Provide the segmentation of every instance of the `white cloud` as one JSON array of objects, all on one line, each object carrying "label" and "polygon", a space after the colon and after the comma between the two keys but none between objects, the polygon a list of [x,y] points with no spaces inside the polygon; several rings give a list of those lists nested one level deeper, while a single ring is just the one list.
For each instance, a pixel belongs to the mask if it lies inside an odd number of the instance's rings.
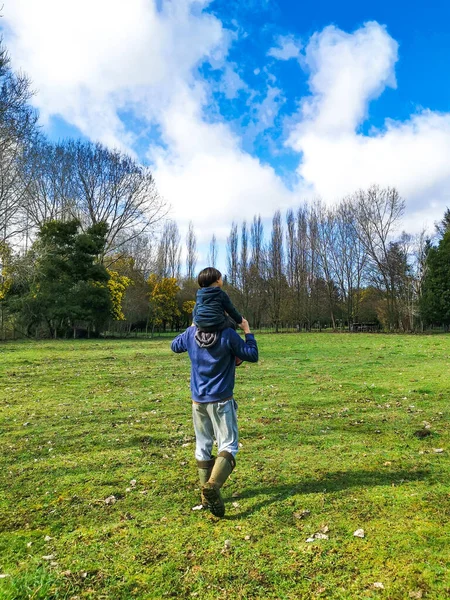
[{"label": "white cloud", "polygon": [[247,90],[248,88],[247,84],[243,81],[237,72],[235,64],[225,64],[223,76],[219,82],[218,86],[218,90],[223,93],[226,98],[230,100],[236,98],[241,90]]},{"label": "white cloud", "polygon": [[358,189],[376,183],[382,186],[396,186],[408,203],[406,221],[413,231],[421,228],[426,215],[430,223],[440,218],[448,201],[447,191],[450,181],[450,164],[447,159],[450,152],[450,114],[442,114],[426,110],[413,115],[405,122],[387,120],[382,130],[363,135],[357,131],[367,115],[369,101],[379,96],[387,86],[396,87],[394,66],[397,60],[397,44],[378,23],[368,23],[351,35],[330,26],[312,37],[305,51],[304,65],[310,72],[309,82],[311,96],[304,99],[291,127],[287,145],[303,155],[297,172],[307,187],[330,203]]},{"label": "white cloud", "polygon": [[216,69],[222,68],[223,74],[219,89],[232,100],[245,85],[235,70],[235,65],[224,60],[235,33],[224,28],[216,17],[203,11],[209,0],[175,0],[163,3],[159,12],[154,0],[128,0],[126,6],[118,0],[83,0],[62,2],[58,0],[15,0],[4,13],[10,31],[6,39],[15,65],[28,72],[38,92],[35,101],[44,119],[57,113],[89,137],[125,149],[131,146],[134,134],[126,130],[118,115],[121,109],[132,110],[141,119],[158,126],[164,147],[151,147],[149,157],[153,160],[155,178],[160,192],[173,206],[173,215],[182,226],[192,219],[202,237],[209,240],[213,231],[225,238],[232,219],[251,218],[256,211],[269,216],[276,206],[290,204],[291,195],[273,170],[242,150],[238,139],[227,124],[209,122],[208,108],[211,101],[211,86],[200,77],[197,67],[207,60]]},{"label": "white cloud", "polygon": [[397,44],[387,33],[385,28],[376,23],[369,23],[351,35],[333,27],[327,27],[322,33],[313,35],[306,49],[304,61],[305,66],[310,72],[309,85],[313,95],[302,102],[302,115],[308,125],[313,121],[315,130],[325,135],[335,137],[342,133],[351,132],[363,121],[366,114],[368,101],[379,96],[386,86],[396,87],[394,67],[397,57]]},{"label": "white cloud", "polygon": [[286,100],[281,89],[268,85],[266,94],[258,103],[254,94],[249,103],[251,107],[248,113],[251,119],[245,129],[244,137],[247,142],[253,143],[258,135],[274,127],[276,119],[282,106]]},{"label": "white cloud", "polygon": [[167,109],[162,125],[171,150],[169,154],[156,148],[152,153],[157,181],[168,197],[177,198],[174,217],[182,223],[192,218],[196,225],[200,241],[209,241],[213,231],[220,240],[228,236],[230,222],[234,219],[250,219],[256,212],[268,217],[276,207],[285,208],[293,202],[293,198],[270,167],[261,165],[259,161],[240,149],[238,141],[226,125],[221,123],[211,124],[203,122],[198,104],[186,96],[178,95]]},{"label": "white cloud", "polygon": [[278,60],[289,60],[294,58],[299,60],[302,45],[294,36],[290,35],[285,36],[281,35],[276,38],[276,45],[268,50],[267,55],[277,59]]},{"label": "white cloud", "polygon": [[207,3],[194,0],[180,0],[164,3],[162,11],[158,11],[154,2],[145,0],[128,0],[126,7],[120,0],[81,0],[75,1],[43,0],[37,3],[32,0],[16,0],[4,10],[10,34],[5,37],[15,65],[24,69],[31,77],[38,92],[35,101],[44,119],[53,114],[58,114],[78,127],[89,136],[100,138],[114,134],[119,144],[124,131],[116,112],[141,97],[151,99],[155,117],[176,89],[180,80],[189,84],[192,80],[192,70],[199,62],[208,57],[217,61],[222,59],[227,50],[228,36],[218,19],[205,13],[195,13],[192,8]]},{"label": "white cloud", "polygon": [[[164,147],[149,148],[158,187],[173,207],[173,215],[182,227],[193,219],[201,241],[209,242],[212,232],[224,240],[232,220],[250,219],[257,212],[268,218],[276,208],[294,206],[309,195],[319,195],[330,202],[369,184],[396,185],[408,204],[407,224],[419,228],[425,215],[431,223],[440,218],[445,208],[450,180],[450,115],[422,110],[404,122],[387,121],[382,129],[363,136],[358,130],[368,115],[369,105],[389,86],[396,87],[397,44],[379,23],[368,23],[350,35],[332,26],[312,36],[303,52],[294,36],[281,36],[267,54],[280,60],[297,59],[309,73],[310,95],[300,102],[298,113],[290,119],[287,145],[302,157],[298,171],[300,185],[291,193],[272,169],[242,150],[242,141],[226,122],[211,122],[212,89],[219,89],[230,101],[243,90],[253,98],[234,63],[227,61],[227,53],[237,34],[225,28],[218,18],[204,11],[209,0],[172,0],[157,7],[156,0],[128,0],[126,6],[118,0],[10,0],[5,6],[6,40],[14,65],[29,74],[38,93],[34,98],[44,120],[56,114],[78,127],[87,137],[129,150],[137,133],[127,129],[120,117],[120,110],[132,111],[145,125],[157,125]],[[253,108],[253,122],[247,134],[251,136],[272,126],[283,96],[280,82],[263,67],[253,72],[265,74],[268,90],[265,100]],[[205,81],[197,68],[206,61],[223,73],[219,84]]]}]

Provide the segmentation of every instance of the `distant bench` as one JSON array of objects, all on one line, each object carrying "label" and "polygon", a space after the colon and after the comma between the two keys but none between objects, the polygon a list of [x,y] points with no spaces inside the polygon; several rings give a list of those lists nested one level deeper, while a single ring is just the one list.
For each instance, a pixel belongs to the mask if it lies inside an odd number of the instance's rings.
[{"label": "distant bench", "polygon": [[375,332],[379,331],[379,325],[375,323],[353,323],[351,326],[351,332]]}]

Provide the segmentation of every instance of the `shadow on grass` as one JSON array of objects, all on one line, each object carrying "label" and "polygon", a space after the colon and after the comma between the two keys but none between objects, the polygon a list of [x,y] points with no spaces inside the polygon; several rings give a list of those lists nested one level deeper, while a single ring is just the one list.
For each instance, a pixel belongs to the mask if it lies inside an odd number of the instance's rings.
[{"label": "shadow on grass", "polygon": [[227,519],[232,520],[240,519],[260,510],[266,506],[283,501],[290,497],[298,494],[329,493],[337,492],[351,488],[359,488],[363,489],[371,487],[384,486],[397,486],[411,482],[424,480],[430,475],[430,471],[424,470],[418,470],[414,471],[402,470],[387,472],[382,472],[366,470],[356,471],[339,471],[327,473],[322,477],[314,479],[307,479],[298,483],[294,482],[289,484],[266,486],[245,490],[239,495],[239,499],[249,499],[262,495],[271,496],[257,503],[247,510],[235,515],[226,516]]}]

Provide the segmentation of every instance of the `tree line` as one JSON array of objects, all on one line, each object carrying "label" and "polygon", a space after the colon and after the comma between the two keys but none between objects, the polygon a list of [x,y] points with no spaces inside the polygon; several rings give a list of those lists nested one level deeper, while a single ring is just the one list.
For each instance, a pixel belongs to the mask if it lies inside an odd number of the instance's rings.
[{"label": "tree line", "polygon": [[[156,328],[189,326],[195,299],[198,256],[196,233],[191,222],[183,241],[176,221],[167,219],[167,206],[158,193],[151,171],[126,154],[89,141],[78,140],[48,141],[38,126],[38,115],[31,105],[31,83],[25,75],[13,72],[6,49],[0,45],[0,314],[2,331],[12,327],[30,336],[96,335],[112,329],[152,331]],[[232,223],[226,242],[226,288],[236,306],[255,328],[269,326],[278,331],[285,323],[298,330],[372,327],[392,331],[416,331],[433,324],[450,326],[450,211],[446,211],[432,241],[424,232],[415,236],[398,231],[406,205],[396,189],[373,185],[329,206],[320,201],[299,204],[298,208],[275,212],[269,226],[256,214],[252,220]],[[220,243],[213,232],[207,262],[216,267]]]},{"label": "tree line", "polygon": [[[306,330],[326,328],[355,330],[416,331],[431,325],[449,325],[445,288],[450,291],[449,260],[446,251],[450,226],[450,210],[446,212],[441,222],[436,225],[436,246],[424,232],[414,235],[398,231],[405,209],[405,203],[395,188],[384,188],[374,185],[350,196],[331,207],[320,201],[301,204],[296,210],[276,211],[266,233],[261,217],[256,214],[250,222],[232,223],[226,242],[226,288],[234,303],[256,328],[271,327],[276,331],[287,325],[297,330]],[[195,295],[195,235],[191,224],[185,242],[186,268],[182,278],[181,241],[176,223],[170,221],[163,231],[155,256],[154,272],[160,277],[175,277],[180,285],[178,311],[189,296]],[[212,235],[207,263],[216,267],[218,248],[216,237]]]}]

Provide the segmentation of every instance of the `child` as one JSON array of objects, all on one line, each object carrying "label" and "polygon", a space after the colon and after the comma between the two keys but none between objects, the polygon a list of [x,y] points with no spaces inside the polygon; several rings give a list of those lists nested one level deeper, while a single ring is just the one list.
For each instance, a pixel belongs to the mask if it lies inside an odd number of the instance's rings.
[{"label": "child", "polygon": [[[198,276],[198,283],[200,288],[197,293],[196,302],[193,313],[193,319],[195,324],[200,331],[207,332],[213,332],[222,330],[228,327],[236,328],[235,323],[242,324],[242,317],[231,302],[227,294],[221,289],[223,285],[222,274],[216,269],[211,266],[202,270]],[[230,316],[234,321],[229,318]]]},{"label": "child", "polygon": [[[197,293],[196,302],[193,313],[193,317],[194,323],[200,332],[209,333],[217,332],[229,327],[236,329],[236,323],[241,325],[243,318],[234,307],[227,294],[221,289],[223,285],[222,274],[216,269],[211,266],[202,270],[198,276],[198,283],[200,287]],[[240,358],[236,357],[235,362],[237,367],[243,362]]]}]

